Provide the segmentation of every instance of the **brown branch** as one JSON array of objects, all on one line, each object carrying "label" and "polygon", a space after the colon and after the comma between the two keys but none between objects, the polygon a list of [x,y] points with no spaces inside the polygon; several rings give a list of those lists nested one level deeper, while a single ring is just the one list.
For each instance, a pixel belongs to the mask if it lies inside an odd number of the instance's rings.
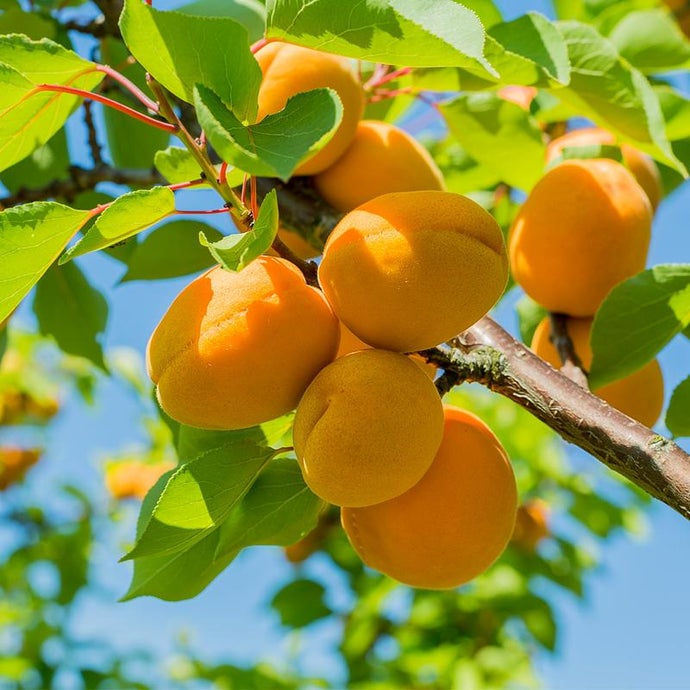
[{"label": "brown branch", "polygon": [[80,193],[94,189],[101,182],[109,182],[137,187],[148,187],[159,184],[165,184],[165,181],[156,170],[132,170],[116,168],[106,165],[90,169],[86,169],[79,166],[73,166],[69,168],[70,177],[65,180],[55,180],[43,187],[34,189],[26,188],[19,189],[15,194],[0,198],[0,210],[24,203],[59,198],[70,202]]},{"label": "brown branch", "polygon": [[567,325],[568,315],[557,313],[550,313],[550,314],[550,339],[556,349],[562,363],[561,372],[576,383],[584,388],[588,388],[587,374],[580,358],[575,351],[573,343],[567,330]]},{"label": "brown branch", "polygon": [[107,25],[104,16],[101,16],[90,22],[85,24],[72,20],[67,21],[63,23],[63,28],[69,31],[74,31],[92,36],[96,38],[103,38],[110,35],[115,37],[120,38],[121,34],[117,25]]},{"label": "brown branch", "polygon": [[120,36],[118,21],[124,5],[124,0],[92,0],[102,13],[103,19],[104,29],[107,35]]},{"label": "brown branch", "polygon": [[515,402],[552,428],[565,440],[578,446],[690,520],[690,456],[674,443],[638,423],[581,387],[540,359],[487,316],[455,340],[455,346],[446,350],[436,349],[423,352],[429,360],[456,374],[459,380],[478,382]]},{"label": "brown branch", "polygon": [[84,100],[82,104],[84,115],[84,120],[88,136],[88,144],[94,165],[97,169],[105,164],[103,159],[101,146],[99,142],[92,111],[92,101]]}]

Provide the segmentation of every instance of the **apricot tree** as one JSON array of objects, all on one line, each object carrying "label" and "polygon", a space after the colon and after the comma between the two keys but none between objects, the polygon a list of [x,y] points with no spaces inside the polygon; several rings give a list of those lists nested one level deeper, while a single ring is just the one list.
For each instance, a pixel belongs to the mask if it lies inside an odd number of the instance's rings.
[{"label": "apricot tree", "polygon": [[[452,588],[488,569],[508,543],[517,517],[522,530],[547,485],[567,493],[570,514],[602,538],[621,520],[619,507],[544,464],[538,455],[551,453],[548,428],[627,479],[631,505],[643,502],[639,489],[690,518],[690,456],[656,430],[664,386],[654,360],[674,338],[687,339],[690,326],[690,263],[646,266],[655,209],[689,174],[690,105],[668,73],[688,68],[690,45],[683,32],[690,10],[651,0],[554,2],[554,21],[532,11],[507,22],[491,0],[267,0],[202,0],[177,9],[147,0],[44,1],[26,5],[8,0],[0,18],[0,177],[7,190],[0,214],[0,322],[5,322],[31,292],[38,327],[64,351],[108,372],[102,341],[108,320],[107,302],[83,269],[93,252],[105,253],[125,271],[123,279],[152,281],[204,272],[181,291],[164,316],[152,314],[147,366],[157,395],[156,421],[169,437],[166,463],[157,457],[130,552],[135,571],[127,598],[148,595],[174,600],[196,596],[249,545],[289,546],[295,563],[320,548],[347,574],[364,607],[368,592],[383,596],[391,582],[366,570],[357,559],[414,587]],[[584,566],[571,542],[554,536],[555,556],[539,553],[539,538],[517,537],[498,564],[544,574],[576,592]],[[372,625],[343,646],[352,682],[367,677],[365,655],[391,627]],[[687,378],[671,392],[664,421],[671,437],[690,435],[690,389]],[[525,595],[524,625],[543,646],[551,645],[554,626],[548,603]],[[481,587],[467,625],[495,647],[510,616],[496,603],[491,620],[480,619]],[[518,293],[519,338],[487,313],[503,314]],[[614,517],[603,527],[587,515],[581,493]],[[91,165],[73,164],[77,130],[84,138]],[[449,620],[459,615],[457,601],[439,596],[435,602]],[[213,203],[185,210],[198,189],[216,195]],[[395,667],[389,676],[403,683],[420,681],[413,671]],[[465,671],[450,660],[437,674],[446,681]],[[422,621],[415,629],[415,644],[434,634]],[[481,383],[491,395],[468,395],[466,383]],[[531,430],[528,442],[510,436],[520,424]],[[435,388],[418,366],[431,365]],[[570,562],[572,579],[555,565]],[[611,391],[630,384],[620,398]]]}]

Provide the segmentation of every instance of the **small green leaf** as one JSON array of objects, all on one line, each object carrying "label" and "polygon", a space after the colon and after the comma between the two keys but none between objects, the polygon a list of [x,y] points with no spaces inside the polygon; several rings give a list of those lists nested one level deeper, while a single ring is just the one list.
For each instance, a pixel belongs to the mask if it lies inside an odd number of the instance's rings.
[{"label": "small green leaf", "polygon": [[262,202],[256,222],[251,231],[227,236],[215,242],[210,242],[202,231],[199,235],[199,242],[207,248],[213,257],[225,270],[240,271],[260,255],[269,249],[278,229],[278,205],[275,190],[271,190],[266,196]]},{"label": "small green leaf", "polygon": [[674,437],[686,437],[690,436],[690,376],[681,382],[674,390],[671,397],[665,420],[666,426]]},{"label": "small green leaf", "polygon": [[653,358],[672,338],[690,325],[690,264],[667,264],[653,267],[621,283],[612,289],[596,314],[591,335],[593,358],[590,376],[590,388],[595,389],[634,372]]},{"label": "small green leaf", "polygon": [[268,440],[261,426],[257,426],[239,430],[210,430],[187,426],[180,423],[175,444],[178,456],[182,462],[186,462],[212,450],[225,449],[228,453],[232,453],[232,446],[237,445],[242,446],[248,444],[254,444],[258,446],[272,445]]},{"label": "small green leaf", "polygon": [[0,212],[0,254],[3,266],[0,276],[0,322],[8,316],[59,255],[72,237],[88,220],[90,212],[76,210],[54,202],[34,202]]},{"label": "small green leaf", "polygon": [[669,12],[661,8],[627,13],[615,26],[608,37],[618,50],[622,57],[629,61],[633,66],[645,73],[657,73],[681,68],[685,66],[690,58],[690,44]]},{"label": "small green leaf", "polygon": [[130,192],[118,198],[102,212],[88,232],[60,258],[59,264],[63,264],[79,256],[108,247],[135,235],[167,217],[175,212],[175,201],[174,194],[168,187],[155,187],[151,189]]},{"label": "small green leaf", "polygon": [[[542,133],[536,121],[521,107],[505,100],[493,93],[462,94],[451,102],[439,106],[452,133],[471,157],[493,172],[510,185],[528,192],[544,173],[545,149]],[[520,165],[515,164],[516,159],[520,161]]]},{"label": "small green leaf", "polygon": [[302,628],[333,613],[331,609],[324,603],[325,588],[319,583],[312,580],[301,579],[292,581],[276,593],[271,602],[271,606],[276,610],[280,617],[282,625],[292,628]]},{"label": "small green leaf", "polygon": [[529,600],[531,605],[523,614],[523,620],[527,629],[541,646],[551,651],[555,649],[557,633],[557,627],[553,612],[550,605],[542,598],[529,596]]},{"label": "small green leaf", "polygon": [[342,106],[336,92],[330,89],[317,89],[295,95],[288,100],[284,110],[268,116],[256,124],[245,126],[225,107],[218,95],[202,85],[197,85],[195,92],[195,104],[199,121],[212,145],[223,159],[250,174],[260,176],[278,177],[285,181],[292,175],[299,164],[322,148],[330,139],[342,120]]},{"label": "small green leaf", "polygon": [[154,157],[154,164],[157,169],[166,179],[169,183],[174,184],[199,179],[201,172],[199,165],[187,149],[173,146],[171,146],[163,150],[158,151]]},{"label": "small green leaf", "polygon": [[631,144],[681,172],[687,174],[685,167],[675,156],[666,137],[663,117],[659,103],[648,80],[619,55],[614,45],[590,26],[572,21],[556,23],[566,42],[571,63],[571,80],[569,86],[553,92],[561,99],[576,109],[579,115],[590,118],[596,123],[614,133],[623,141]]},{"label": "small green leaf", "polygon": [[252,545],[278,545],[283,546],[294,543],[316,527],[319,515],[327,505],[307,488],[296,460],[287,458],[279,458],[272,461],[260,475],[249,491],[235,507],[221,528],[217,555],[222,556]]},{"label": "small green leaf", "polygon": [[654,88],[655,93],[658,98],[666,124],[666,134],[669,140],[673,142],[690,137],[690,100],[667,84],[656,84]]},{"label": "small green leaf", "polygon": [[53,264],[37,284],[33,306],[41,333],[53,336],[63,352],[87,358],[102,369],[106,370],[100,338],[107,324],[108,306],[102,294],[91,285],[76,264],[71,263],[61,267]]},{"label": "small green leaf", "polygon": [[215,241],[221,238],[222,234],[216,229],[204,223],[190,220],[177,220],[165,224],[155,229],[136,245],[126,260],[128,269],[121,282],[140,280],[161,280],[190,274],[214,265],[214,260],[199,243],[198,238],[200,231]]},{"label": "small green leaf", "polygon": [[497,73],[484,56],[485,33],[478,16],[454,0],[366,0],[348,5],[344,12],[342,0],[312,0],[306,4],[301,0],[272,0],[267,6],[267,37],[280,39],[309,47],[368,61],[417,67],[451,66],[464,68],[484,78],[493,78]]},{"label": "small green leaf", "polygon": [[38,40],[43,38],[56,39],[58,24],[53,18],[36,12],[25,12],[19,8],[13,8],[3,12],[0,16],[0,35],[15,34],[22,34],[32,39]]},{"label": "small green leaf", "polygon": [[251,44],[263,36],[265,28],[265,6],[257,0],[195,0],[195,1],[177,8],[178,12],[197,16],[226,17],[233,19],[244,27],[248,33],[248,39]]},{"label": "small green leaf", "polygon": [[565,147],[559,153],[550,163],[549,168],[553,167],[566,160],[581,159],[595,159],[606,158],[622,162],[622,153],[620,147],[613,145],[604,145],[596,144],[594,145]]},{"label": "small green leaf", "polygon": [[125,42],[132,54],[155,79],[177,96],[192,104],[194,85],[200,83],[214,91],[225,105],[230,107],[240,121],[253,122],[256,116],[258,91],[261,80],[261,70],[250,50],[246,28],[229,18],[194,16],[177,12],[156,10],[139,0],[126,0],[120,20],[120,26]]},{"label": "small green leaf", "polygon": [[221,525],[254,482],[261,471],[274,455],[275,451],[249,442],[231,444],[207,452],[180,467],[170,478],[136,544],[123,560],[165,555],[188,550]]}]

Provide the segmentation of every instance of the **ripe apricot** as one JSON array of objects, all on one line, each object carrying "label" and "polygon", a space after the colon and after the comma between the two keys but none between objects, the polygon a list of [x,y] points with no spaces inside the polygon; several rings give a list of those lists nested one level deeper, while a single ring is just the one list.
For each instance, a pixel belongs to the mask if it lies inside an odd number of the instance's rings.
[{"label": "ripe apricot", "polygon": [[406,491],[420,479],[431,463],[441,440],[443,425],[443,412],[440,398],[432,382],[417,365],[401,354],[380,350],[364,350],[341,357],[321,371],[307,389],[298,406],[293,427],[294,448],[306,482],[312,491],[327,502],[342,506],[363,506],[387,500]]},{"label": "ripe apricot", "polygon": [[466,197],[445,191],[413,191],[381,195],[345,215],[328,238],[319,270],[319,282],[335,313],[356,336],[372,346],[402,352],[414,351],[434,346],[460,333],[482,317],[499,299],[507,281],[507,258],[501,231],[495,220],[480,206]]},{"label": "ripe apricot", "polygon": [[288,99],[298,93],[325,87],[335,89],[342,103],[343,114],[341,123],[330,141],[317,153],[298,167],[296,175],[313,175],[330,166],[345,150],[352,139],[364,109],[364,94],[359,80],[348,59],[297,45],[276,41],[263,46],[255,55],[263,74],[258,100],[258,121],[283,109]]},{"label": "ripe apricot", "polygon": [[548,171],[532,190],[513,223],[509,238],[510,261],[514,277],[528,295],[549,310],[577,316],[592,316],[610,290],[618,283],[644,269],[650,239],[652,214],[648,198],[630,172],[618,162],[608,159],[567,160]]},{"label": "ripe apricot", "polygon": [[513,471],[502,445],[485,423],[471,413],[454,407],[444,406],[444,429],[442,443],[430,468],[418,483],[400,496],[379,504],[358,508],[342,508],[342,523],[353,547],[367,565],[411,586],[432,589],[452,588],[471,580],[489,567],[503,551],[513,531],[517,504],[517,491]]},{"label": "ripe apricot", "polygon": [[497,92],[499,97],[503,99],[514,103],[527,111],[529,111],[532,102],[538,92],[537,88],[529,86],[514,85],[510,85],[502,88]]},{"label": "ripe apricot", "polygon": [[[653,360],[639,370],[624,378],[592,391],[596,395],[630,417],[649,427],[653,426],[657,421],[663,408],[664,394],[663,376],[657,360]],[[589,370],[592,359],[592,352],[589,341],[592,324],[592,318],[572,318],[567,320],[566,328],[573,344],[574,351],[578,355],[585,370]],[[531,347],[536,354],[556,368],[561,368],[561,360],[555,347],[550,339],[550,320],[546,318],[540,322],[534,334]]]},{"label": "ripe apricot", "polygon": [[319,370],[335,357],[339,336],[338,322],[321,293],[306,284],[303,276],[295,266],[279,258],[261,256],[237,274],[217,267],[196,279],[178,295],[151,336],[147,351],[147,366],[150,377],[157,386],[157,395],[163,409],[174,419],[188,425],[213,429],[239,429],[262,423],[294,409],[304,391]]},{"label": "ripe apricot", "polygon": [[514,530],[510,541],[526,551],[534,552],[539,543],[550,535],[549,522],[550,509],[547,503],[540,499],[531,499],[518,507]]},{"label": "ripe apricot", "polygon": [[174,467],[174,463],[166,462],[147,463],[136,460],[130,460],[116,463],[107,469],[105,479],[106,487],[113,498],[120,500],[131,498],[142,500],[151,488],[162,475]]},{"label": "ripe apricot", "polygon": [[344,153],[333,165],[314,177],[314,185],[326,201],[339,211],[346,212],[376,197],[386,193],[421,190],[444,190],[444,182],[442,174],[432,157],[423,146],[405,131],[389,123],[371,120],[359,121],[353,140]]},{"label": "ripe apricot", "polygon": [[[657,208],[662,196],[661,178],[657,166],[651,158],[629,144],[620,144],[623,162],[631,172],[648,197],[653,209]],[[551,141],[547,148],[547,163],[558,157],[565,148],[573,148],[597,145],[608,146],[618,145],[616,138],[611,132],[598,128],[584,128],[571,131]]]},{"label": "ripe apricot", "polygon": [[29,468],[37,462],[41,456],[43,451],[39,448],[34,448],[28,449],[12,446],[4,446],[0,448],[0,491],[7,489],[10,486],[23,478]]}]

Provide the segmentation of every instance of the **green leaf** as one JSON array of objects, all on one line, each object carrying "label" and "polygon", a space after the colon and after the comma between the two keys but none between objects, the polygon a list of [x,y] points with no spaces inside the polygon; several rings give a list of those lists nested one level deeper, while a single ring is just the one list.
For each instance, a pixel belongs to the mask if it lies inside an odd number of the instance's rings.
[{"label": "green leaf", "polygon": [[179,459],[183,462],[188,461],[211,450],[226,449],[236,444],[240,446],[253,443],[258,446],[274,445],[261,425],[239,430],[207,430],[180,424],[175,445]]},{"label": "green leaf", "polygon": [[590,376],[590,388],[595,389],[634,372],[653,358],[672,338],[690,325],[690,264],[667,264],[653,267],[621,283],[612,289],[596,314],[591,335],[593,358]]},{"label": "green leaf", "polygon": [[619,146],[609,145],[594,144],[583,146],[572,146],[563,148],[554,159],[553,158],[548,167],[550,169],[565,160],[580,159],[595,159],[606,158],[622,162],[622,152]]},{"label": "green leaf", "polygon": [[200,83],[213,90],[241,121],[253,122],[256,116],[258,91],[261,80],[261,71],[249,48],[247,30],[232,19],[194,16],[177,12],[160,12],[138,0],[126,0],[120,20],[120,26],[125,42],[132,54],[157,81],[183,100],[193,103],[193,86]]},{"label": "green leaf", "polygon": [[292,628],[302,628],[333,613],[331,609],[324,603],[325,588],[321,584],[312,580],[300,579],[291,582],[276,593],[271,602],[271,606],[276,610],[280,617],[282,625]]},{"label": "green leaf", "polygon": [[656,84],[654,88],[655,93],[658,98],[666,124],[666,134],[669,140],[673,142],[680,139],[684,139],[690,137],[690,100],[667,84]]},{"label": "green leaf", "polygon": [[180,467],[170,478],[136,544],[123,560],[170,554],[189,549],[219,527],[255,481],[260,472],[276,453],[273,449],[262,447],[250,442],[230,444],[207,452]]},{"label": "green leaf", "polygon": [[202,231],[199,235],[199,240],[209,251],[215,260],[221,264],[225,270],[240,271],[260,255],[269,249],[278,230],[278,204],[275,190],[271,190],[266,196],[262,202],[256,222],[251,231],[227,236],[215,242],[210,242]]},{"label": "green leaf", "polygon": [[0,254],[3,266],[0,276],[0,322],[8,316],[59,255],[72,237],[88,220],[90,212],[76,210],[54,202],[34,202],[0,212]]},{"label": "green leaf", "polygon": [[61,350],[66,353],[87,358],[102,369],[106,370],[100,336],[104,333],[107,322],[108,308],[106,300],[100,292],[91,285],[76,264],[70,264],[61,267],[53,264],[37,284],[33,306],[41,333],[53,336]]},{"label": "green leaf", "polygon": [[155,187],[151,189],[130,192],[118,198],[100,214],[96,221],[86,234],[61,257],[59,263],[63,264],[79,256],[108,247],[135,235],[175,212],[175,203],[174,194],[168,187]]},{"label": "green leaf", "polygon": [[629,12],[617,23],[608,37],[618,50],[622,57],[626,59],[635,67],[645,73],[655,73],[682,68],[690,59],[690,44],[669,12],[664,9],[652,9],[643,11]]},{"label": "green leaf", "polygon": [[281,39],[309,47],[363,60],[416,67],[434,67],[447,66],[462,67],[481,77],[488,78],[496,76],[496,71],[484,57],[485,32],[476,14],[453,0],[367,0],[349,3],[345,12],[342,0],[316,0],[306,3],[301,0],[272,0],[267,3],[267,37]]},{"label": "green leaf", "polygon": [[542,306],[527,296],[523,296],[516,305],[516,309],[519,321],[520,336],[523,343],[530,345],[536,329],[538,325],[544,317],[548,315],[548,311]]},{"label": "green leaf", "polygon": [[502,16],[500,11],[492,0],[463,0],[462,4],[476,13],[485,28],[486,29],[502,21]]},{"label": "green leaf", "polygon": [[681,382],[674,390],[671,397],[665,420],[666,426],[674,437],[686,437],[690,436],[690,376]]},{"label": "green leaf", "polygon": [[58,23],[53,19],[45,15],[34,12],[25,12],[19,8],[13,8],[3,12],[0,16],[0,35],[15,34],[22,34],[32,39],[38,40],[43,38],[56,39]]},{"label": "green leaf", "polygon": [[199,178],[201,173],[200,167],[192,155],[187,149],[173,146],[171,146],[163,150],[158,151],[154,157],[154,164],[156,168],[166,179],[169,183],[174,184],[194,180]]},{"label": "green leaf", "polygon": [[245,126],[225,107],[218,95],[202,85],[198,85],[195,94],[195,104],[199,121],[213,147],[223,159],[250,174],[260,176],[278,177],[285,181],[293,174],[299,163],[308,158],[320,149],[329,141],[342,119],[342,106],[336,92],[330,89],[316,89],[295,95],[288,100],[284,109],[277,113],[268,116],[256,124]]},{"label": "green leaf", "polygon": [[257,0],[197,0],[177,8],[177,11],[190,15],[220,17],[229,17],[245,27],[248,33],[248,39],[251,44],[263,36],[265,28],[265,6]]},{"label": "green leaf", "polygon": [[659,104],[652,88],[644,76],[621,58],[613,44],[598,33],[593,27],[576,22],[557,22],[558,27],[567,44],[571,65],[571,81],[569,86],[554,92],[560,98],[575,108],[580,115],[590,118],[597,124],[616,134],[621,140],[631,144],[685,174],[685,166],[675,157],[666,137],[663,118]]},{"label": "green leaf", "polygon": [[[452,133],[472,158],[493,172],[510,185],[528,192],[544,173],[545,147],[541,130],[535,120],[521,107],[505,100],[493,93],[463,94],[451,102],[439,106]],[[516,159],[521,163],[516,165]]]},{"label": "green leaf", "polygon": [[120,282],[139,280],[159,280],[187,275],[212,266],[215,261],[199,243],[198,238],[200,231],[215,241],[223,236],[218,230],[204,223],[190,220],[176,220],[155,229],[133,248],[127,259],[128,270]]},{"label": "green leaf", "polygon": [[551,651],[555,649],[557,634],[557,627],[553,612],[550,605],[542,598],[529,596],[530,607],[524,613],[522,617],[525,625],[527,629],[541,646]]},{"label": "green leaf", "polygon": [[281,458],[273,460],[260,475],[249,491],[236,506],[221,528],[217,555],[222,556],[252,545],[276,545],[283,546],[294,543],[316,527],[319,515],[327,505],[309,490],[303,480],[301,471],[295,459]]}]

